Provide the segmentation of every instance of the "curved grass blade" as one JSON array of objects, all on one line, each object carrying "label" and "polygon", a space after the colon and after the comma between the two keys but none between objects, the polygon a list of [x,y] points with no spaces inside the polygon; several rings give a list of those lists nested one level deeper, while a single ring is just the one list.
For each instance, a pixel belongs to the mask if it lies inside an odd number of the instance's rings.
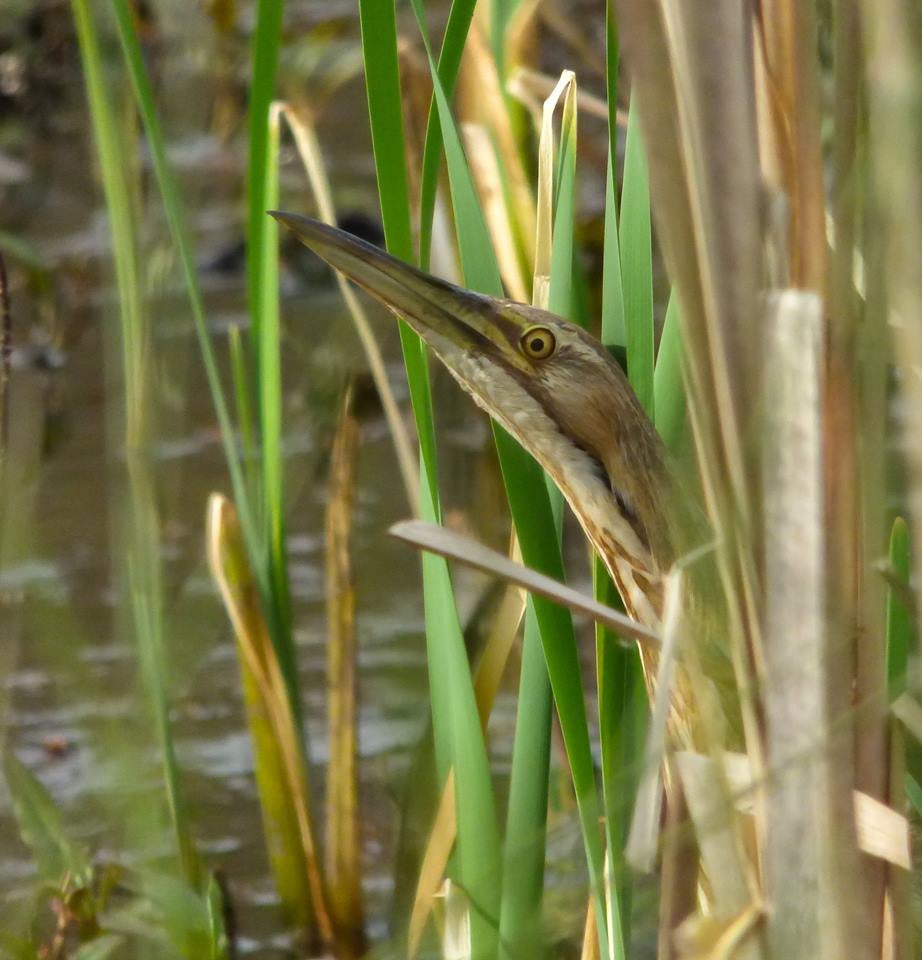
[{"label": "curved grass blade", "polygon": [[88,854],[73,841],[66,830],[60,813],[47,789],[11,750],[6,750],[3,762],[4,774],[14,814],[23,840],[32,852],[40,876],[46,881],[57,886],[66,875],[70,875],[75,883],[81,884],[89,881],[92,869]]},{"label": "curved grass blade", "polygon": [[326,803],[325,874],[338,941],[346,957],[360,957],[365,951],[363,899],[361,881],[361,848],[357,765],[357,642],[355,624],[355,597],[350,546],[359,426],[351,411],[352,391],[350,386],[343,399],[331,450],[325,525],[325,550],[327,625],[327,698],[329,753],[326,783]]},{"label": "curved grass blade", "polygon": [[171,236],[177,251],[184,277],[209,391],[214,406],[242,532],[253,567],[262,603],[267,614],[272,640],[277,652],[294,714],[300,717],[301,709],[293,647],[279,619],[277,606],[273,601],[272,576],[262,561],[264,546],[248,495],[233,424],[218,370],[217,362],[206,319],[203,298],[197,275],[193,250],[180,192],[167,158],[165,142],[159,121],[140,43],[135,30],[132,12],[126,0],[111,0],[119,38],[146,135],[155,175],[162,197]]},{"label": "curved grass blade", "polygon": [[234,629],[254,750],[254,760],[268,849],[280,896],[290,919],[303,928],[314,918],[325,943],[334,943],[334,930],[324,885],[310,807],[307,766],[300,735],[259,600],[259,596],[233,505],[220,494],[212,494],[208,505],[207,542],[209,565]]},{"label": "curved grass blade", "polygon": [[[909,529],[905,521],[898,517],[894,521],[891,531],[889,547],[889,565],[893,581],[888,586],[886,600],[886,631],[887,693],[891,703],[905,691],[910,652],[913,648],[913,626],[911,614],[911,600],[908,591],[910,560]],[[900,595],[901,586],[905,592]]]},{"label": "curved grass blade", "polygon": [[[607,899],[611,957],[620,960],[628,955],[631,940],[632,888],[630,873],[625,869],[624,851],[642,763],[647,716],[649,709],[639,652],[620,648],[617,634],[597,623],[595,632],[600,751],[608,870]],[[606,75],[609,143],[607,163],[602,296],[601,340],[610,352],[623,358],[626,347],[626,328],[616,180],[618,115],[617,94],[619,52],[616,21],[610,0],[606,5]],[[602,561],[596,554],[593,561],[594,596],[600,601],[614,607],[622,602]]]},{"label": "curved grass blade", "polygon": [[673,291],[668,302],[653,376],[655,425],[667,448],[674,454],[679,450],[682,441],[686,434],[686,399],[682,371],[682,342],[681,325],[678,315],[678,299]]},{"label": "curved grass blade", "polygon": [[[443,558],[423,556],[423,586],[433,720],[439,778],[444,784],[450,769],[455,768],[458,812],[458,878],[470,898],[472,947],[475,957],[489,957],[495,953],[496,923],[494,916],[499,880],[499,845],[488,760],[479,722],[468,663],[447,567]],[[393,3],[361,0],[360,11],[370,118],[385,235],[389,251],[412,263],[412,247]],[[435,438],[426,357],[421,340],[401,322],[401,339],[421,449],[421,517],[437,523],[440,514],[436,475]]]},{"label": "curved grass blade", "polygon": [[119,133],[108,94],[95,26],[86,0],[73,0],[72,7],[112,236],[120,321],[113,351],[120,359],[123,390],[123,414],[117,428],[124,436],[127,501],[124,513],[112,502],[127,551],[127,574],[121,585],[126,605],[130,605],[142,676],[152,714],[161,756],[163,779],[174,836],[175,850],[185,881],[195,890],[202,884],[201,864],[191,834],[171,726],[167,673],[168,656],[163,634],[163,596],[159,555],[160,527],[149,448],[150,409],[152,402],[150,332],[141,297],[143,285],[136,239],[137,229],[132,191],[124,158],[128,148]]},{"label": "curved grass blade", "polygon": [[503,554],[489,548],[466,536],[424,521],[409,520],[395,523],[388,532],[396,538],[418,548],[462,563],[470,567],[498,577],[521,587],[536,596],[586,616],[623,636],[657,647],[661,644],[659,635],[613,608],[607,606],[530,567],[515,562]]},{"label": "curved grass blade", "polygon": [[[256,281],[251,293],[256,299],[251,302],[251,321],[257,366],[258,415],[261,450],[262,483],[260,488],[259,513],[265,547],[266,580],[268,584],[273,638],[287,677],[296,675],[296,658],[292,630],[288,579],[284,507],[284,457],[282,449],[282,399],[278,259],[278,223],[263,213],[264,224],[257,235],[249,234],[248,259],[256,261]],[[251,150],[263,149],[264,157],[254,166],[263,176],[255,201],[265,202],[272,208],[278,205],[279,147],[280,132],[279,107],[273,104],[262,118],[268,133],[260,142],[251,145]],[[290,693],[296,716],[301,720],[300,698],[296,686]]]},{"label": "curved grass blade", "polygon": [[[419,509],[419,464],[412,448],[410,438],[389,381],[382,354],[371,328],[363,306],[353,289],[340,273],[335,273],[336,279],[344,300],[351,314],[382,404],[395,447],[400,468],[411,510],[416,513]],[[289,105],[283,104],[280,109],[290,128],[316,200],[321,219],[331,225],[336,225],[336,216],[331,191],[315,129],[312,124]]]},{"label": "curved grass blade", "polygon": [[[419,262],[423,269],[428,268],[433,218],[443,146],[439,112],[434,95],[430,105],[424,144],[420,188],[420,251]],[[457,79],[465,44],[476,4],[476,0],[453,0],[450,9],[437,64],[437,71],[442,89],[449,100],[452,96]]]},{"label": "curved grass blade", "polygon": [[267,313],[277,315],[277,281],[273,277],[272,261],[277,245],[272,238],[272,231],[278,229],[265,218],[265,210],[278,205],[272,194],[277,192],[277,144],[273,146],[270,119],[271,105],[275,95],[275,84],[284,4],[278,0],[257,0],[256,19],[251,48],[251,80],[248,99],[247,173],[246,180],[247,202],[247,287],[250,316],[251,341],[257,365],[262,364],[263,336],[262,326]]},{"label": "curved grass blade", "polygon": [[654,412],[653,376],[654,348],[651,231],[649,180],[636,105],[633,101],[628,117],[624,178],[619,226],[619,243],[621,259],[628,377],[646,412],[652,417]]},{"label": "curved grass blade", "polygon": [[[534,601],[550,679],[570,762],[593,890],[599,899],[598,908],[600,942],[606,941],[602,892],[603,857],[597,829],[598,803],[583,692],[572,624],[568,614],[538,596]],[[426,37],[420,0],[412,2],[429,56],[436,100],[440,114],[465,282],[477,291],[502,297],[498,268],[448,102],[438,78]],[[563,574],[555,520],[541,467],[496,424],[493,431],[510,506],[525,561],[530,566],[561,578]]]}]

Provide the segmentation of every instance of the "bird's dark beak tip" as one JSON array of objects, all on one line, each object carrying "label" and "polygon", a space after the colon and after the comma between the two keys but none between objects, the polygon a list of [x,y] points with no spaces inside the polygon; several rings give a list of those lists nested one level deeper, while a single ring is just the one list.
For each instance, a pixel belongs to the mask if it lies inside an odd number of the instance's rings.
[{"label": "bird's dark beak tip", "polygon": [[312,247],[322,239],[332,234],[336,235],[337,231],[318,221],[300,214],[277,210],[267,210],[267,214],[290,231],[307,246]]}]

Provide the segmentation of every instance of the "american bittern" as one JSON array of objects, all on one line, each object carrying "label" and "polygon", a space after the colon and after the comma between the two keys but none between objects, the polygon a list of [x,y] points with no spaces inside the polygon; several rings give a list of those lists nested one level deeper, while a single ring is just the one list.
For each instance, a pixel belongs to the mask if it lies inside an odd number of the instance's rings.
[{"label": "american bittern", "polygon": [[[662,576],[674,562],[676,549],[671,501],[676,501],[663,445],[622,371],[602,345],[581,328],[546,311],[515,302],[478,295],[423,272],[346,233],[303,216],[276,212],[274,216],[308,247],[407,322],[435,352],[462,387],[526,449],[554,479],[610,573],[631,616],[646,626],[658,626],[662,615]],[[649,687],[653,665],[647,652],[644,665]],[[689,716],[677,723],[673,726],[688,729]]]}]

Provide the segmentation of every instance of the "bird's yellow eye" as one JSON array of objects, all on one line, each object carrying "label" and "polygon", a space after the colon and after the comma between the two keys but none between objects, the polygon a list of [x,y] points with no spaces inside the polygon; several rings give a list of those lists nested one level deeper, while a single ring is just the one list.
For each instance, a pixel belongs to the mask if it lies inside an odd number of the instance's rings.
[{"label": "bird's yellow eye", "polygon": [[556,348],[556,339],[553,333],[549,328],[542,326],[533,326],[524,333],[520,340],[521,349],[528,358],[535,360],[543,360],[549,358],[554,352]]}]

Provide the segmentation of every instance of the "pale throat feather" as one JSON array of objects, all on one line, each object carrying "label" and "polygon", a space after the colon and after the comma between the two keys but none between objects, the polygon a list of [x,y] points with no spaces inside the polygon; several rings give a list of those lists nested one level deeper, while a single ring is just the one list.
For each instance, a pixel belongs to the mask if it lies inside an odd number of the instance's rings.
[{"label": "pale throat feather", "polygon": [[609,571],[630,614],[641,623],[656,629],[660,623],[661,572],[649,547],[642,542],[629,518],[623,514],[611,489],[601,476],[593,459],[559,431],[536,399],[511,376],[497,377],[496,370],[474,353],[451,350],[451,357],[441,357],[461,386],[529,452],[553,478]]}]

